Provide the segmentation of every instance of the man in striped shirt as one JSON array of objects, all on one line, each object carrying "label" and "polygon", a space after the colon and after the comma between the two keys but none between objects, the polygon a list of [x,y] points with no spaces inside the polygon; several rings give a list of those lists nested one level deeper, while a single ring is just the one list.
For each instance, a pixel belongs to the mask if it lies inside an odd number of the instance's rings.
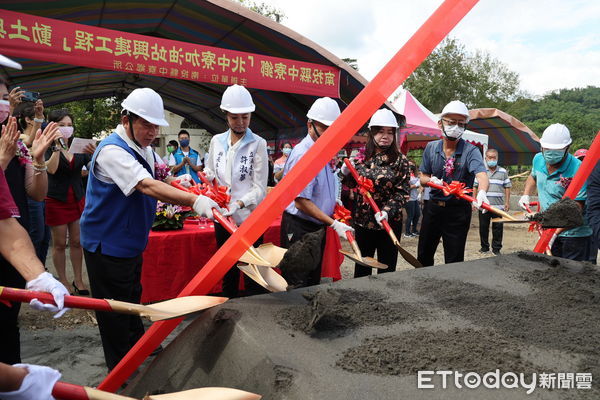
[{"label": "man in striped shirt", "polygon": [[[486,152],[485,161],[488,168],[487,173],[489,180],[489,187],[487,195],[490,205],[505,211],[509,211],[511,182],[508,176],[506,169],[498,166],[498,150],[489,148]],[[489,229],[491,219],[495,217],[495,214],[489,212],[483,213],[480,209],[479,214],[479,227],[481,247],[480,252],[485,253],[489,252],[490,248],[489,239]],[[499,223],[492,223],[492,253],[499,256],[502,245],[503,231],[503,224]],[[474,186],[474,195],[475,197],[478,185],[477,179],[475,179]]]}]

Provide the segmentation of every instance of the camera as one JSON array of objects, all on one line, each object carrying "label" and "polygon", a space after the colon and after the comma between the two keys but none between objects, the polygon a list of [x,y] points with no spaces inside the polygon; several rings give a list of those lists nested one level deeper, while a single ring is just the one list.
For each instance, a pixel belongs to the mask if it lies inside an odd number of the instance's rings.
[{"label": "camera", "polygon": [[40,98],[40,94],[39,92],[23,91],[23,93],[21,99],[23,101],[31,102],[35,102]]}]

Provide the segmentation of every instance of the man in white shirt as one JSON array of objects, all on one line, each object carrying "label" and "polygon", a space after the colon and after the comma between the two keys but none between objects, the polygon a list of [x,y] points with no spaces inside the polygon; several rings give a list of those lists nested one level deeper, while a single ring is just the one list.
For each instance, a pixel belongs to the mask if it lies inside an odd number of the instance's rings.
[{"label": "man in white shirt", "polygon": [[[268,157],[266,140],[252,132],[250,128],[251,113],[256,109],[251,96],[245,87],[238,85],[232,85],[225,90],[222,98],[221,109],[226,115],[228,130],[213,137],[211,141],[204,172],[209,180],[216,178],[219,185],[230,187],[231,202],[228,211],[224,216],[232,216],[238,226],[248,217],[250,213],[265,197],[268,178]],[[232,266],[223,279],[223,294],[227,297],[237,297],[240,270]],[[215,232],[217,243],[219,247],[229,238],[229,234],[220,224],[215,224]],[[248,294],[264,293],[261,287],[247,278],[245,286]],[[257,240],[256,245],[262,243],[262,237]]]},{"label": "man in white shirt", "polygon": [[[162,98],[150,88],[141,88],[133,91],[122,103],[123,110],[121,122],[114,133],[100,143],[91,161],[85,208],[81,220],[81,242],[84,252],[93,298],[107,298],[139,304],[141,296],[141,278],[142,256],[156,211],[156,200],[192,207],[199,215],[212,218],[212,207],[218,208],[217,204],[205,196],[199,196],[176,189],[158,179],[154,172],[162,161],[150,146],[158,134],[160,126],[166,126]],[[100,312],[96,313],[108,369],[113,368],[145,332],[139,316]]]}]

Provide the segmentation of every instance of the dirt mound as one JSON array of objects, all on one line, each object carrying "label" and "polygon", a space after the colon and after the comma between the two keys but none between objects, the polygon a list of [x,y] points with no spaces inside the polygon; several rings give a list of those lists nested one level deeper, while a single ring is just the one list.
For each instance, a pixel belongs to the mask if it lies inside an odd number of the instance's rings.
[{"label": "dirt mound", "polygon": [[417,312],[416,308],[409,304],[388,302],[383,294],[372,291],[363,291],[348,289],[325,289],[315,292],[304,293],[304,297],[310,302],[305,306],[287,308],[280,312],[277,319],[281,325],[287,328],[300,331],[318,337],[344,336],[350,333],[353,329],[363,326],[384,326],[418,318],[424,312]]},{"label": "dirt mound", "polygon": [[416,375],[417,371],[428,370],[447,370],[472,371],[485,373],[498,368],[522,372],[535,372],[534,364],[524,359],[518,346],[491,330],[456,329],[449,331],[437,331],[417,330],[398,336],[377,337],[368,339],[362,345],[346,350],[335,365],[347,371],[358,373],[368,373],[380,375]]}]

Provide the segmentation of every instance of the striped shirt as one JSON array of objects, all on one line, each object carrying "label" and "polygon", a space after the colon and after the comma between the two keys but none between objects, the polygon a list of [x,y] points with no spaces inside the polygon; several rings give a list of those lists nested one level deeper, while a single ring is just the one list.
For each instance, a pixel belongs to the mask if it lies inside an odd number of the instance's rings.
[{"label": "striped shirt", "polygon": [[[489,169],[486,171],[489,179],[489,187],[487,192],[487,196],[490,205],[500,209],[504,209],[505,199],[505,189],[511,187],[512,185],[507,173],[506,169],[498,166],[493,172]],[[477,179],[475,179],[474,186],[478,187]]]}]

